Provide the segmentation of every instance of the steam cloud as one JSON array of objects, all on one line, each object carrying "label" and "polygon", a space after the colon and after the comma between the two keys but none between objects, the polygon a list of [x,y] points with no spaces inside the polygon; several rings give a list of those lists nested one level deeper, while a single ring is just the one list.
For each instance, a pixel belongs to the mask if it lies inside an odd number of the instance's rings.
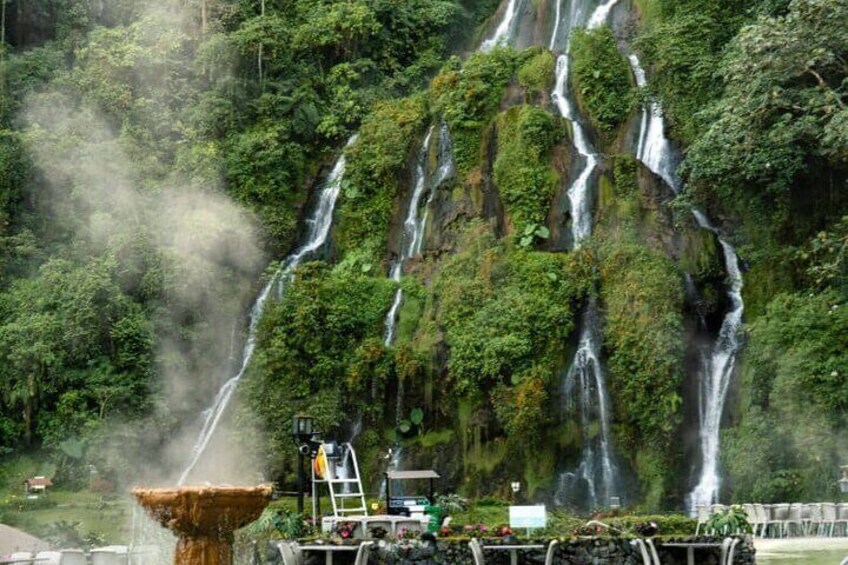
[{"label": "steam cloud", "polygon": [[[22,117],[26,126],[30,153],[42,178],[43,193],[36,196],[40,204],[48,208],[55,223],[47,228],[55,236],[82,243],[92,254],[114,252],[123,265],[139,265],[137,272],[127,267],[129,283],[144,292],[145,285],[157,285],[167,289],[157,316],[157,362],[157,371],[163,384],[156,422],[169,422],[179,430],[163,449],[162,438],[151,438],[149,449],[123,454],[128,457],[127,480],[155,484],[172,484],[186,463],[196,436],[201,409],[210,403],[220,384],[230,377],[240,358],[247,309],[257,291],[256,282],[265,262],[252,216],[223,195],[217,186],[198,187],[173,173],[152,185],[145,183],[138,165],[149,166],[150,160],[116,131],[110,117],[56,88],[29,98]],[[228,431],[221,428],[208,460],[198,470],[195,479],[229,483],[255,482],[256,465],[238,449],[238,442],[227,442]],[[167,2],[159,4],[140,21],[158,26],[169,25],[176,31],[186,23],[173,15],[183,13]],[[119,426],[114,430],[112,443],[118,448],[131,433]],[[180,333],[189,323],[195,335],[189,341]],[[140,67],[138,79],[157,80]],[[166,35],[170,30],[159,27],[149,33]],[[215,171],[206,171],[202,178],[215,178]],[[147,57],[154,59],[159,55],[153,50]]]}]

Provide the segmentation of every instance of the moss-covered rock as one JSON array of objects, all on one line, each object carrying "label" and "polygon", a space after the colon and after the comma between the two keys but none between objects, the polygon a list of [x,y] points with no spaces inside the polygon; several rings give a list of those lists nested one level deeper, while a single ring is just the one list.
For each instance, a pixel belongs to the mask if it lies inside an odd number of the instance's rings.
[{"label": "moss-covered rock", "polygon": [[529,228],[531,237],[525,241],[532,244],[536,229],[545,226],[553,196],[562,181],[556,170],[550,165],[550,154],[555,144],[559,142],[565,132],[560,119],[539,108],[523,105],[511,108],[498,116],[498,149],[493,171],[496,185],[505,205],[514,231],[522,237]]},{"label": "moss-covered rock", "polygon": [[611,136],[617,127],[625,121],[632,110],[635,102],[635,91],[628,62],[618,51],[614,34],[609,27],[603,26],[593,30],[576,29],[571,40],[572,69],[571,74],[572,88],[579,100],[581,107],[585,108],[594,126],[604,135]]},{"label": "moss-covered rock", "polygon": [[381,103],[364,120],[357,142],[347,149],[347,166],[340,199],[338,226],[335,231],[334,238],[339,254],[343,256],[353,252],[361,255],[365,263],[377,262],[385,250],[389,223],[396,210],[400,208],[397,197],[405,183],[408,160],[417,146],[415,134],[422,129],[428,116],[424,96],[416,96],[393,101]]}]

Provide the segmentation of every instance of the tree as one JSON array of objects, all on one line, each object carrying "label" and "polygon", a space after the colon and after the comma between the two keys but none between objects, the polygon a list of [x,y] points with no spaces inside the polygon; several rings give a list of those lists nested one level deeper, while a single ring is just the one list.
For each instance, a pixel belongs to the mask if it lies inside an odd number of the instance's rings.
[{"label": "tree", "polygon": [[760,18],[755,24],[743,28],[729,47],[717,73],[725,83],[725,94],[705,114],[709,128],[693,144],[685,163],[686,176],[700,188],[714,187],[727,203],[741,194],[777,199],[778,208],[787,206],[787,199],[794,186],[795,180],[809,170],[811,162],[840,167],[848,166],[848,110],[845,103],[848,95],[848,28],[843,23],[848,20],[848,0],[793,0],[785,16]]}]

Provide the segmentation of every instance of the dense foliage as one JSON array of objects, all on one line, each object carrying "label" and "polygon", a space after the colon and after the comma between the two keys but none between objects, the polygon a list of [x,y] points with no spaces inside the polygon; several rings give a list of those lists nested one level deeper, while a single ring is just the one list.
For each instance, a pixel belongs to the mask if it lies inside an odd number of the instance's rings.
[{"label": "dense foliage", "polygon": [[[286,461],[290,471],[295,454],[290,447],[289,428],[278,423],[291,421],[291,416],[306,406],[318,417],[316,429],[331,430],[352,418],[367,416],[369,426],[381,425],[387,381],[395,372],[393,356],[382,347],[383,320],[390,305],[393,292],[392,284],[384,277],[370,277],[343,267],[333,269],[321,263],[309,263],[300,267],[281,301],[271,307],[263,318],[258,337],[259,353],[254,364],[255,376],[249,380],[244,393],[261,428],[265,428],[265,443],[261,446],[280,471],[280,463]],[[371,396],[372,402],[365,409],[358,399]]]},{"label": "dense foliage", "polygon": [[407,167],[408,158],[419,146],[414,143],[427,115],[423,97],[417,96],[380,104],[364,120],[357,140],[347,151],[348,161],[337,238],[341,254],[353,252],[365,257],[381,258],[386,247],[386,239],[394,205]]},{"label": "dense foliage", "polygon": [[675,135],[691,145],[682,166],[690,197],[733,220],[746,264],[744,297],[750,332],[743,364],[739,406],[733,410],[735,426],[725,431],[723,455],[734,499],[771,501],[820,499],[834,496],[834,471],[843,456],[845,369],[843,304],[846,297],[844,253],[845,246],[846,180],[845,114],[848,41],[843,23],[848,13],[848,3],[841,1],[795,0],[791,1],[660,3],[639,42],[654,70],[653,88],[661,97]]},{"label": "dense foliage", "polygon": [[[243,313],[254,293],[263,258],[258,242],[275,255],[291,247],[300,230],[298,220],[312,184],[330,155],[371,110],[390,112],[380,100],[420,88],[441,65],[451,43],[459,46],[458,31],[483,20],[492,8],[488,3],[443,0],[319,2],[201,0],[194,2],[62,2],[3,1],[4,44],[0,46],[0,210],[2,371],[0,375],[0,450],[4,453],[33,444],[53,449],[58,460],[67,462],[69,449],[83,479],[87,463],[95,462],[109,478],[127,472],[127,457],[142,456],[141,443],[154,450],[188,422],[237,362]],[[380,171],[363,172],[348,189],[359,189],[377,211],[358,211],[350,225],[388,220],[375,195],[396,161]],[[118,431],[117,423],[142,419],[146,424]],[[417,128],[426,110],[412,98]],[[123,455],[109,447],[119,437],[128,448]],[[254,212],[256,218],[235,207],[224,193]],[[385,236],[370,232],[376,254]],[[410,142],[414,128],[400,132],[404,142]],[[406,154],[392,139],[383,140]]]},{"label": "dense foliage", "polygon": [[512,221],[516,233],[522,235],[526,233],[534,235],[538,227],[545,226],[551,202],[557,188],[562,182],[560,176],[550,163],[551,151],[564,135],[565,129],[557,118],[537,107],[525,105],[512,108],[498,116],[498,155],[494,165],[494,179]]},{"label": "dense foliage", "polygon": [[589,31],[577,29],[571,38],[572,70],[571,78],[574,90],[593,123],[602,133],[609,134],[627,118],[633,106],[634,96],[629,64],[618,50],[615,36],[609,27],[604,26]]},{"label": "dense foliage", "polygon": [[[458,170],[464,177],[481,161],[481,135],[497,109],[505,87],[509,84],[520,61],[514,49],[498,48],[488,53],[475,53],[462,66],[458,58],[452,58],[432,82],[431,89],[434,108],[450,126],[454,142],[454,152]],[[522,57],[531,55],[528,50]]]},{"label": "dense foliage", "polygon": [[[303,219],[331,164],[343,150],[347,163],[329,242],[299,267],[259,320],[255,356],[247,368],[232,435],[256,454],[270,477],[291,483],[295,459],[286,424],[297,411],[310,411],[328,436],[355,438],[365,476],[379,477],[388,446],[402,447],[409,465],[431,465],[464,494],[501,494],[516,477],[529,498],[551,500],[564,464],[580,457],[581,423],[567,414],[562,379],[572,361],[580,313],[597,304],[603,363],[612,401],[613,447],[625,470],[634,470],[630,499],[652,508],[681,504],[693,448],[699,338],[712,341],[726,306],[724,269],[717,237],[691,220],[691,203],[701,207],[739,251],[743,270],[747,345],[727,403],[722,449],[727,491],[739,502],[823,499],[834,495],[833,471],[845,456],[848,206],[848,0],[637,0],[634,15],[571,37],[571,85],[598,155],[592,185],[593,233],[578,250],[569,249],[570,187],[581,162],[551,101],[557,54],[538,46],[521,51],[506,47],[451,58],[493,27],[478,27],[497,7],[493,0],[205,0],[159,2],[6,0],[0,66],[0,456],[40,447],[53,456],[64,485],[81,486],[92,463],[108,478],[134,478],[133,456],[167,459],[171,436],[193,435],[192,422],[220,384],[237,371],[248,311],[268,256],[283,256],[305,230]],[[396,251],[419,157],[432,181],[445,124],[455,164],[420,210],[429,216],[420,255],[407,260],[400,285],[384,276]],[[639,103],[659,102],[681,160],[682,193],[676,194],[633,158]],[[648,74],[647,100],[638,100],[626,54],[637,51]],[[384,343],[386,315],[399,287],[403,289],[394,343]]]}]

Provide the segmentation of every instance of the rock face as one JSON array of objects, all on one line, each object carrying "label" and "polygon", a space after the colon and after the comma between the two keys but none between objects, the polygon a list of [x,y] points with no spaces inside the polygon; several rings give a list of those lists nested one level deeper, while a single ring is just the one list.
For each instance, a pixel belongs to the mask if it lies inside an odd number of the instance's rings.
[{"label": "rock face", "polygon": [[137,488],[132,491],[138,501],[154,519],[164,527],[172,530],[179,538],[174,558],[175,565],[231,565],[233,561],[232,545],[233,531],[246,525],[258,518],[271,499],[272,488],[268,485],[254,487],[239,487],[225,486],[162,488],[153,489]]}]

